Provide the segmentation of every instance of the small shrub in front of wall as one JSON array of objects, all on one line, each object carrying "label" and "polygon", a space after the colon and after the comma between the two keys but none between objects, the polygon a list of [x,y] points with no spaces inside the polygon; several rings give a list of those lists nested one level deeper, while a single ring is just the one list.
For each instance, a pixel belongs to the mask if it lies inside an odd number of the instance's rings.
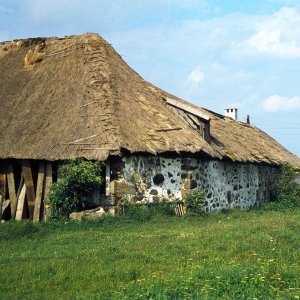
[{"label": "small shrub in front of wall", "polygon": [[152,217],[151,211],[149,210],[147,205],[145,204],[138,204],[131,202],[127,202],[124,204],[123,215],[123,216],[130,219],[130,220],[141,221],[143,222],[146,221],[150,220]]},{"label": "small shrub in front of wall", "polygon": [[201,190],[196,190],[189,194],[185,201],[185,205],[188,213],[199,214],[204,214],[205,212],[205,192]]},{"label": "small shrub in front of wall", "polygon": [[174,202],[172,202],[166,199],[162,199],[162,200],[156,203],[136,203],[128,201],[124,201],[124,214],[125,216],[135,220],[144,221],[150,220],[153,217],[157,215],[169,216],[173,216],[175,215],[175,211]]},{"label": "small shrub in front of wall", "polygon": [[175,214],[175,203],[172,201],[167,200],[169,199],[163,199],[156,203],[149,203],[148,205],[149,209],[153,211],[154,214],[160,214],[170,216],[174,216]]},{"label": "small shrub in front of wall", "polygon": [[287,164],[281,165],[280,175],[276,181],[273,186],[272,193],[272,202],[264,204],[264,208],[269,209],[282,209],[287,208],[300,207],[300,185],[296,183],[296,179],[299,174],[292,167]]},{"label": "small shrub in front of wall", "polygon": [[93,162],[82,159],[75,159],[69,161],[59,169],[59,176],[60,180],[52,185],[48,197],[47,201],[50,206],[50,219],[57,219],[66,218],[72,212],[81,210],[85,207],[86,197],[93,189],[102,183],[101,172],[101,168],[102,164],[99,162]]}]

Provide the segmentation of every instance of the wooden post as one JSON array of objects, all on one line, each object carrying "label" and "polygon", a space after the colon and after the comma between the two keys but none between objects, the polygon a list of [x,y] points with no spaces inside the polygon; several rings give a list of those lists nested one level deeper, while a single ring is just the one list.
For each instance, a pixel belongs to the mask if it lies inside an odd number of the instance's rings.
[{"label": "wooden post", "polygon": [[20,193],[17,200],[17,208],[15,220],[20,221],[22,220],[23,213],[24,207],[25,198],[26,194],[26,187],[25,182],[23,185]]},{"label": "wooden post", "polygon": [[33,221],[35,222],[39,222],[40,216],[41,203],[43,190],[44,177],[45,173],[45,165],[43,161],[40,161],[39,166],[38,177],[37,181],[36,194],[35,204],[34,208],[34,212]]},{"label": "wooden post", "polygon": [[6,191],[6,165],[4,161],[2,160],[0,160],[0,193],[3,197],[2,196],[2,201],[6,200],[5,199]]},{"label": "wooden post", "polygon": [[0,194],[0,222],[2,218],[2,210],[3,200],[2,202],[3,197],[1,193]]},{"label": "wooden post", "polygon": [[105,163],[105,170],[106,174],[105,178],[106,184],[106,196],[110,196],[110,160],[108,157]]},{"label": "wooden post", "polygon": [[17,202],[18,204],[18,200],[23,186],[24,182],[23,174],[21,172],[21,176],[18,189],[17,194]]},{"label": "wooden post", "polygon": [[49,209],[48,205],[45,202],[47,198],[49,191],[53,181],[52,176],[52,164],[51,162],[47,162],[46,167],[46,173],[45,184],[44,201],[44,221],[48,221]]},{"label": "wooden post", "polygon": [[34,185],[32,177],[32,173],[30,164],[29,160],[23,160],[22,163],[22,171],[26,187],[26,192],[27,200],[29,211],[30,219],[33,220],[34,211],[35,199],[35,194]]},{"label": "wooden post", "polygon": [[61,180],[60,169],[63,165],[61,164],[57,164],[57,182],[59,182]]},{"label": "wooden post", "polygon": [[10,201],[11,214],[11,218],[14,219],[15,217],[17,206],[17,201],[15,185],[14,175],[12,163],[9,161],[7,164],[7,175],[8,189]]}]

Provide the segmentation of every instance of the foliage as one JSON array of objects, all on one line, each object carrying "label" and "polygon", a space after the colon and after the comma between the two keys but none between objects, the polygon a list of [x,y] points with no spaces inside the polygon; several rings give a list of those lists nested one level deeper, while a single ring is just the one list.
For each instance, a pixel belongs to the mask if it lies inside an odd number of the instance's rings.
[{"label": "foliage", "polygon": [[265,209],[277,209],[281,210],[287,208],[300,207],[300,186],[295,181],[299,174],[287,164],[281,165],[280,175],[276,181],[273,186],[272,193],[272,202],[266,203],[264,206]]},{"label": "foliage", "polygon": [[84,208],[87,196],[96,186],[101,184],[102,180],[100,176],[101,172],[101,162],[92,162],[77,158],[69,161],[59,169],[59,176],[60,180],[52,185],[49,194],[47,201],[51,207],[50,212],[50,219],[58,219],[66,217],[73,211],[78,211]]},{"label": "foliage", "polygon": [[141,221],[148,221],[152,218],[158,215],[171,216],[175,215],[175,213],[174,202],[169,201],[164,199],[163,198],[160,202],[154,203],[138,204],[129,202],[125,202],[124,205],[124,214],[126,217]]},{"label": "foliage", "polygon": [[285,164],[281,166],[281,168],[280,175],[276,182],[274,186],[275,196],[280,199],[280,198],[289,196],[290,197],[299,197],[300,199],[300,186],[296,183],[296,179],[299,175],[292,167],[287,164]]},{"label": "foliage", "polygon": [[7,222],[0,225],[0,279],[0,299],[172,299],[299,299],[300,293],[299,245],[300,235],[300,208],[281,212],[260,210],[244,211],[231,211],[225,214],[219,212],[208,214],[204,219],[191,215],[184,218],[168,218],[162,215],[145,222],[116,217],[105,218],[100,223],[56,222],[39,223],[19,222]]},{"label": "foliage", "polygon": [[163,199],[157,203],[155,203],[149,204],[150,208],[153,207],[155,212],[158,213],[160,213],[167,216],[174,216],[175,214],[175,202],[171,201],[167,199]]},{"label": "foliage", "polygon": [[196,190],[189,194],[185,202],[186,208],[187,208],[187,212],[192,213],[199,214],[203,214],[205,211],[205,192],[201,190]]}]

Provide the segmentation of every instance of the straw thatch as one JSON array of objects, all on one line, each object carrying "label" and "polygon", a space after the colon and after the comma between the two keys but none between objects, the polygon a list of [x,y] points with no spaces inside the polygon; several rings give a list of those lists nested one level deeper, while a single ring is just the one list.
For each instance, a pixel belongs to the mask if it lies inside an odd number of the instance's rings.
[{"label": "straw thatch", "polygon": [[[66,159],[79,156],[89,159],[105,160],[108,155],[121,155],[123,150],[131,152],[145,152],[155,154],[170,152],[197,154],[219,159],[229,159],[233,161],[278,164],[287,162],[300,168],[300,159],[289,152],[269,136],[255,127],[227,118],[206,110],[198,108],[211,119],[211,143],[204,140],[202,136],[164,100],[169,97],[183,103],[187,103],[155,87],[144,80],[128,66],[107,42],[97,35],[88,34],[63,38],[40,38],[0,43],[0,158],[24,158],[53,160]],[[196,107],[189,103],[189,107]]]}]

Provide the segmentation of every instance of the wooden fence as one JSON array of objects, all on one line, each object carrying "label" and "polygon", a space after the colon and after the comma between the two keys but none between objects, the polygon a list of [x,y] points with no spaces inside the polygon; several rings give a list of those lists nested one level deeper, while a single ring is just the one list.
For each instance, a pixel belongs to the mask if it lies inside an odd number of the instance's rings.
[{"label": "wooden fence", "polygon": [[53,180],[52,163],[43,161],[17,160],[0,160],[0,220],[5,216],[11,219],[20,220],[27,218],[35,222],[37,222],[43,218],[47,218],[46,207],[44,200],[46,198]]}]

